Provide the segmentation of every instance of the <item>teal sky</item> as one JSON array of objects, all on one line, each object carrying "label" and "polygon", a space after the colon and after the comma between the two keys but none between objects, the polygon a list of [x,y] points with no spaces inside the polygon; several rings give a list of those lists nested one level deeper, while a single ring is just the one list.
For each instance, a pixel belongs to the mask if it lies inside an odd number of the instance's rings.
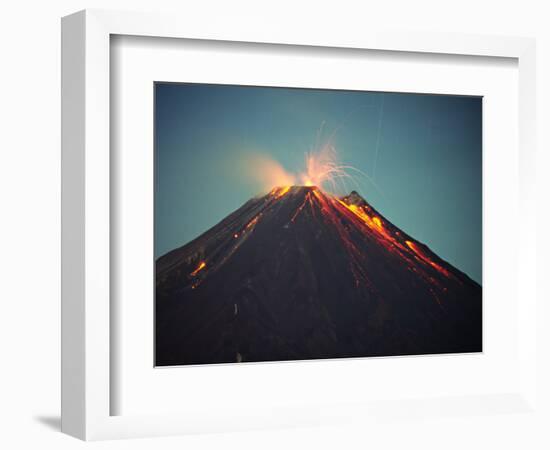
[{"label": "teal sky", "polygon": [[262,190],[246,168],[246,160],[258,154],[267,155],[291,172],[304,170],[304,154],[315,146],[320,129],[322,143],[332,135],[340,160],[365,172],[375,184],[359,176],[359,186],[350,185],[392,223],[428,246],[440,256],[481,284],[482,274],[482,99],[478,97],[234,86],[155,83],[155,258],[184,244],[201,234]]}]

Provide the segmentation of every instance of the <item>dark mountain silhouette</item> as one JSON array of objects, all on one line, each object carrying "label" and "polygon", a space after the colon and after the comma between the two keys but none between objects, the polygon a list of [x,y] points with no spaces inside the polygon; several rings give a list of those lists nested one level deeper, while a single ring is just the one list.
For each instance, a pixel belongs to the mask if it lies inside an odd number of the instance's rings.
[{"label": "dark mountain silhouette", "polygon": [[250,200],[215,226],[191,242],[159,258],[156,263],[156,365],[170,365],[423,354],[465,352],[482,351],[482,288],[467,276],[437,256],[427,247],[393,225],[374,209],[356,191],[342,198],[332,196],[315,187],[294,186],[273,189],[268,195]]}]

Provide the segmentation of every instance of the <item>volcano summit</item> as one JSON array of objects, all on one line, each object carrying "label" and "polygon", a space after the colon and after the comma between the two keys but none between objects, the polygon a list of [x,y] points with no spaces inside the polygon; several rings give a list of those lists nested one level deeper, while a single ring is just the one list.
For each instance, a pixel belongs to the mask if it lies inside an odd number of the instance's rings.
[{"label": "volcano summit", "polygon": [[217,363],[468,352],[482,351],[482,291],[481,286],[385,219],[355,191],[341,199],[314,187],[294,186],[276,188],[264,196],[252,199],[212,228],[191,242],[160,257],[156,262],[155,336],[156,362],[157,366]]}]

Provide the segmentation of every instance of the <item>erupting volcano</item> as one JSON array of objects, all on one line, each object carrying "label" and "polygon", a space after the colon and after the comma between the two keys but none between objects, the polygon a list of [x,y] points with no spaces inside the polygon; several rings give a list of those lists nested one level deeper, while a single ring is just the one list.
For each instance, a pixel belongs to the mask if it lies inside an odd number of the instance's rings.
[{"label": "erupting volcano", "polygon": [[156,366],[195,364],[445,353],[482,351],[482,290],[480,285],[388,221],[355,191],[343,197],[330,194],[303,179],[304,186],[287,186],[274,188],[266,195],[251,199],[215,226],[191,242],[160,257],[156,262]]}]

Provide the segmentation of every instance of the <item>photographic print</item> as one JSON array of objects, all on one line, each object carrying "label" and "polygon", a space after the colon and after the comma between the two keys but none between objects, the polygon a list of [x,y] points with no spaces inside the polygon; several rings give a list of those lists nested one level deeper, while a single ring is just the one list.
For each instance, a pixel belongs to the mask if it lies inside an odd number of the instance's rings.
[{"label": "photographic print", "polygon": [[425,94],[155,82],[155,366],[160,366],[482,352],[482,97]]}]

